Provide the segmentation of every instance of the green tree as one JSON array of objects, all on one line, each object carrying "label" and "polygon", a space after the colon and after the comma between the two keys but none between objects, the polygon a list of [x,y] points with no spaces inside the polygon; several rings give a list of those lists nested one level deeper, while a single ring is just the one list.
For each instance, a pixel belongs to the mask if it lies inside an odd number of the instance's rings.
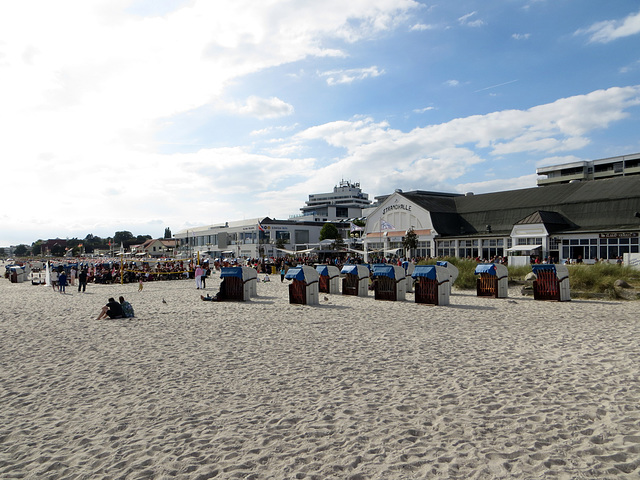
[{"label": "green tree", "polygon": [[56,243],[51,249],[51,254],[56,257],[60,257],[64,256],[66,251],[64,246],[60,244]]},{"label": "green tree", "polygon": [[41,240],[38,240],[32,244],[32,254],[35,255],[41,255],[42,253],[42,248],[43,240],[39,239]]},{"label": "green tree", "polygon": [[402,244],[408,256],[411,256],[411,251],[416,249],[418,245],[418,237],[412,227],[406,233],[402,240]]},{"label": "green tree", "polygon": [[279,237],[278,237],[275,242],[275,244],[276,248],[283,249],[284,249],[286,245],[286,241],[285,238]]},{"label": "green tree", "polygon": [[143,244],[148,240],[152,239],[153,238],[149,235],[139,235],[135,238],[135,242],[131,244]]},{"label": "green tree", "polygon": [[121,243],[125,247],[133,243],[131,241],[135,238],[131,232],[127,231],[119,231],[114,234],[112,245],[119,247]]},{"label": "green tree", "polygon": [[172,233],[169,227],[166,227],[165,230],[164,235],[164,239],[171,239],[172,237]]},{"label": "green tree", "polygon": [[342,238],[338,229],[335,224],[331,223],[325,223],[322,228],[320,232],[319,239],[321,241],[327,239],[333,239]]},{"label": "green tree", "polygon": [[27,246],[23,244],[19,244],[14,250],[14,252],[16,256],[25,256],[28,250]]}]

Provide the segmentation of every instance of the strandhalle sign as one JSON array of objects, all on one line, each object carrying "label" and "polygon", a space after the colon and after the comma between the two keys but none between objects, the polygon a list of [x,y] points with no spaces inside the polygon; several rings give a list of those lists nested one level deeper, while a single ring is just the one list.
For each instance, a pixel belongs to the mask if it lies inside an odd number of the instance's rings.
[{"label": "strandhalle sign", "polygon": [[404,210],[410,212],[411,210],[411,205],[401,204],[396,204],[384,208],[382,214],[383,215],[384,215],[388,212],[394,210]]}]

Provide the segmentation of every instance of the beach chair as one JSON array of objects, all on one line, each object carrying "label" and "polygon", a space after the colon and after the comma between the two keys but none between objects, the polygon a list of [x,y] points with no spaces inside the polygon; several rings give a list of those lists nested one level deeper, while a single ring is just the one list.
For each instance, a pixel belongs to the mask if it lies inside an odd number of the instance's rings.
[{"label": "beach chair", "polygon": [[349,295],[367,297],[368,295],[369,271],[368,267],[361,265],[346,265],[341,269],[341,274],[344,275],[342,283],[342,295]]},{"label": "beach chair", "polygon": [[477,286],[477,296],[482,297],[507,298],[508,294],[508,269],[504,265],[491,263],[489,264],[478,264],[474,272],[478,276],[476,284]]},{"label": "beach chair", "polygon": [[459,275],[459,271],[457,267],[449,262],[445,261],[437,261],[436,264],[438,266],[444,267],[446,271],[449,276],[449,281],[446,285],[449,289],[449,293],[451,296],[453,285]]},{"label": "beach chair", "polygon": [[257,297],[257,270],[254,268],[245,266],[240,268],[242,268],[242,276],[243,280],[248,287],[249,297]]},{"label": "beach chair", "polygon": [[385,300],[396,301],[405,299],[405,290],[406,280],[403,267],[387,264],[375,264],[372,270],[374,282],[374,298],[377,300]]},{"label": "beach chair", "polygon": [[412,277],[415,282],[415,303],[446,306],[450,304],[450,273],[445,267],[438,265],[417,265],[412,273]]},{"label": "beach chair", "polygon": [[220,293],[222,299],[227,300],[244,301],[250,299],[250,286],[243,276],[243,267],[222,267],[220,277],[222,280]]},{"label": "beach chair", "polygon": [[319,275],[319,292],[334,294],[339,293],[340,285],[340,271],[337,267],[330,265],[317,265],[316,270]]},{"label": "beach chair", "polygon": [[319,303],[319,275],[315,268],[304,265],[289,269],[285,275],[285,279],[293,281],[289,286],[289,302],[293,304],[314,305]]},{"label": "beach chair", "polygon": [[569,276],[567,267],[563,265],[546,264],[532,265],[532,270],[536,278],[533,283],[534,300],[543,300],[570,301],[570,297]]},{"label": "beach chair", "polygon": [[409,293],[413,292],[413,281],[412,274],[415,268],[415,264],[407,261],[402,262],[402,266],[405,272],[405,292]]}]

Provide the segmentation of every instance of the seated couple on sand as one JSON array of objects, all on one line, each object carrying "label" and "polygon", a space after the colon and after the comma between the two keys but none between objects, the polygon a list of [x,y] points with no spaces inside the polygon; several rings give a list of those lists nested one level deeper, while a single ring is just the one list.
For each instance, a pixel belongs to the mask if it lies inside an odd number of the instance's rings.
[{"label": "seated couple on sand", "polygon": [[108,317],[111,319],[130,318],[134,317],[134,312],[133,308],[129,302],[125,301],[124,297],[120,295],[119,299],[119,303],[114,300],[114,298],[109,298],[107,304],[102,308],[97,320],[100,320]]}]

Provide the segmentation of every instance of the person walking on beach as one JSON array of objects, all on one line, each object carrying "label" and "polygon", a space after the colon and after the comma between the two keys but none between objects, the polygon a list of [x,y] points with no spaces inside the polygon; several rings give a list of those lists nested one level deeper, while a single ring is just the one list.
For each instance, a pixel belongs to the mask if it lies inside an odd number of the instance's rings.
[{"label": "person walking on beach", "polygon": [[66,272],[65,274],[64,269],[59,275],[58,280],[59,288],[59,292],[63,294],[66,293],[67,277]]},{"label": "person walking on beach", "polygon": [[197,265],[195,270],[195,274],[196,288],[201,290],[202,286],[202,282],[201,277],[203,273],[203,271],[200,265]]},{"label": "person walking on beach", "polygon": [[206,287],[206,279],[209,273],[208,265],[205,265],[203,269],[202,268],[201,283],[202,289],[205,289]]},{"label": "person walking on beach", "polygon": [[280,270],[281,279],[281,283],[283,283],[285,277],[286,271],[284,264],[283,265]]},{"label": "person walking on beach", "polygon": [[86,268],[83,268],[78,277],[78,292],[83,291],[81,292],[86,292],[87,276],[88,276]]},{"label": "person walking on beach", "polygon": [[77,276],[77,271],[75,267],[76,266],[72,266],[70,271],[69,284],[70,286],[74,286],[75,284],[75,280]]},{"label": "person walking on beach", "polygon": [[58,290],[58,280],[59,278],[58,273],[54,268],[51,272],[50,277],[52,287],[54,291]]}]

